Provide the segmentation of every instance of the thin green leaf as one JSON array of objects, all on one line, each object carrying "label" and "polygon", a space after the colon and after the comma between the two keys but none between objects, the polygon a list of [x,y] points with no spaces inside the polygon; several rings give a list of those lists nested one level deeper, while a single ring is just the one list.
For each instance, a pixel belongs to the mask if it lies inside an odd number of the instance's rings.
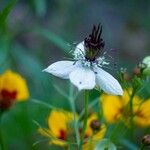
[{"label": "thin green leaf", "polygon": [[33,122],[37,127],[42,128],[40,124],[35,120],[33,120]]},{"label": "thin green leaf", "polygon": [[58,91],[58,93],[62,95],[64,98],[68,99],[68,96],[66,92],[65,94],[65,90],[64,92],[60,87],[55,84],[53,85],[56,91]]},{"label": "thin green leaf", "polygon": [[33,143],[32,147],[33,145],[33,147],[41,143],[45,142],[49,142],[49,139],[43,139],[39,140]]},{"label": "thin green leaf", "polygon": [[42,105],[50,109],[56,109],[56,107],[49,104],[45,102],[35,99],[31,99],[30,101],[37,104]]}]

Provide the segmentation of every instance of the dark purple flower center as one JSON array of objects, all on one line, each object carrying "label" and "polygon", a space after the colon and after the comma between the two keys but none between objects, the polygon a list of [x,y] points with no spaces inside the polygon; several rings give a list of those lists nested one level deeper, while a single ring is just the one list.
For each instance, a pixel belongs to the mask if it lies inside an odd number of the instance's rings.
[{"label": "dark purple flower center", "polygon": [[101,55],[102,49],[103,49],[105,44],[102,38],[101,37],[102,31],[102,27],[100,24],[96,27],[94,24],[92,31],[92,32],[89,36],[84,39],[84,41],[86,52],[86,56],[85,56],[88,61],[95,61],[95,59],[99,57]]}]

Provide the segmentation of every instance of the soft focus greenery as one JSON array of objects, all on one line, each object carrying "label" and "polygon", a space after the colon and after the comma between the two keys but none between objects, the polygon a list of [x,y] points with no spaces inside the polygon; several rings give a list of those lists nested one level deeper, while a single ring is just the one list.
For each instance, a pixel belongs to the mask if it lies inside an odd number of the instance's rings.
[{"label": "soft focus greenery", "polygon": [[[123,67],[127,68],[131,74],[136,66],[145,56],[149,55],[150,45],[149,39],[150,21],[150,1],[146,0],[142,1],[131,0],[122,1],[116,0],[112,1],[112,0],[101,1],[97,0],[93,1],[87,0],[78,0],[74,1],[68,0],[59,0],[54,1],[50,0],[0,0],[0,73],[3,73],[5,70],[10,69],[19,73],[26,79],[30,93],[30,97],[28,101],[17,103],[8,111],[2,116],[0,129],[1,128],[6,149],[11,150],[29,150],[31,149],[40,150],[44,149],[49,150],[58,150],[62,148],[54,146],[49,146],[47,141],[40,142],[40,140],[44,139],[37,131],[38,125],[34,122],[38,122],[41,126],[46,126],[46,120],[52,107],[62,108],[66,110],[71,110],[69,102],[64,94],[69,95],[69,91],[70,85],[69,81],[62,80],[42,72],[42,70],[53,62],[70,56],[70,50],[74,44],[79,42],[82,40],[89,34],[93,24],[97,24],[101,22],[103,26],[103,36],[106,44],[105,49],[108,50],[112,48],[116,49],[114,56],[118,68]],[[137,130],[135,138],[131,141],[130,133],[126,133],[129,140],[121,138],[125,127],[122,125],[116,124],[109,127],[108,134],[111,132],[112,138],[117,145],[118,149],[131,150],[137,150],[141,143],[141,138],[146,134],[150,133],[150,128],[142,129],[140,128],[135,130]],[[150,97],[150,92],[149,88],[150,82],[145,82],[143,88],[139,93],[145,99]],[[77,112],[81,112],[83,108],[83,93],[80,93],[77,97],[76,104]],[[90,103],[94,105],[93,109],[98,102],[93,100],[99,97],[99,91],[93,90],[90,94]],[[108,71],[115,74],[114,69]]]}]

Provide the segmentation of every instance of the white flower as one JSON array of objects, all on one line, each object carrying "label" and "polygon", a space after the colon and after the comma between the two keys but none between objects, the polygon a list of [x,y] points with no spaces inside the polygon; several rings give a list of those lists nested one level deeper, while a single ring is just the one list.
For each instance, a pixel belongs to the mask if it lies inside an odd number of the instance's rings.
[{"label": "white flower", "polygon": [[109,94],[116,95],[123,95],[123,91],[118,81],[111,75],[107,72],[102,69],[103,66],[108,65],[110,63],[106,61],[104,56],[101,57],[100,53],[98,52],[104,47],[104,43],[103,41],[100,37],[102,31],[102,27],[99,33],[99,25],[98,28],[94,27],[92,31],[92,34],[82,42],[77,45],[73,54],[74,58],[74,61],[59,61],[54,63],[47,67],[44,71],[49,73],[55,76],[65,79],[70,79],[71,83],[72,83],[80,90],[86,89],[88,90],[93,89],[96,85],[100,88],[105,92]]},{"label": "white flower", "polygon": [[84,42],[83,42],[79,44],[78,44],[74,52],[74,55],[75,61],[59,61],[54,63],[44,70],[45,71],[51,74],[64,79],[70,79],[70,80],[79,90],[86,89],[93,89],[96,85],[100,87],[103,91],[109,94],[116,95],[122,95],[123,93],[123,91],[120,85],[116,79],[111,75],[102,69],[101,66],[103,66],[103,64],[107,63],[104,58],[98,58],[100,61],[92,63],[91,62],[86,60],[85,57],[85,53]]}]

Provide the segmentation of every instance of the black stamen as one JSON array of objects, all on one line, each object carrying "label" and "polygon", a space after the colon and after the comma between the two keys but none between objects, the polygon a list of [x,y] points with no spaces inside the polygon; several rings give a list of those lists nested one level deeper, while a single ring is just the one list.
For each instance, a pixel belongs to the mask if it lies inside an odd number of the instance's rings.
[{"label": "black stamen", "polygon": [[96,27],[97,26],[93,25],[92,33],[89,36],[84,39],[84,42],[86,50],[86,59],[88,59],[90,61],[95,61],[96,58],[99,57],[100,53],[101,54],[102,49],[103,49],[105,44],[102,38],[101,39],[102,30],[102,26],[100,24]]}]

